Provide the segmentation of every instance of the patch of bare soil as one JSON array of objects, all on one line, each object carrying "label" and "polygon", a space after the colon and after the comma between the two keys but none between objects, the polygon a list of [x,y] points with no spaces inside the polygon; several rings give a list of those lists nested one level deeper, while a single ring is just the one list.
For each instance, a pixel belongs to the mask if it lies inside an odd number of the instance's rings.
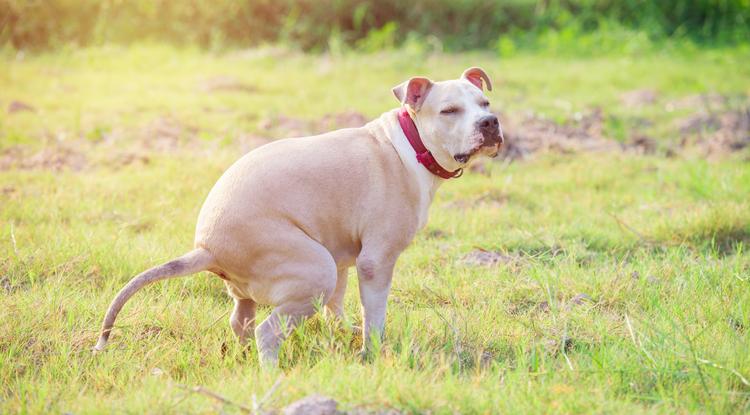
[{"label": "patch of bare soil", "polygon": [[[169,114],[165,114],[154,118],[139,126],[131,128],[114,128],[101,135],[101,139],[93,143],[88,143],[93,150],[99,147],[107,153],[99,161],[108,167],[119,168],[135,164],[140,165],[149,165],[155,153],[172,153],[188,151],[197,152],[208,152],[220,145],[218,141],[206,141],[199,138],[200,129],[194,125]],[[237,142],[241,148],[245,144],[242,134],[237,133]]]},{"label": "patch of bare soil", "polygon": [[107,162],[108,166],[118,169],[124,167],[128,166],[132,164],[146,165],[151,162],[151,158],[147,155],[140,152],[132,151],[124,152],[117,153],[108,158]]},{"label": "patch of bare soil", "polygon": [[25,170],[32,170],[43,169],[55,171],[70,170],[79,171],[86,167],[88,161],[85,155],[79,151],[67,146],[58,145],[46,147],[35,153],[30,153],[19,147],[12,147],[5,149],[0,152],[0,170],[18,169]]},{"label": "patch of bare soil", "polygon": [[[568,119],[558,122],[535,113],[517,114],[504,114],[500,116],[506,141],[501,150],[501,159],[508,160],[523,159],[540,152],[576,153],[581,152],[623,151],[639,154],[653,154],[665,150],[667,155],[697,154],[702,157],[722,156],[750,147],[750,101],[743,95],[702,94],[671,101],[664,106],[666,111],[678,109],[694,111],[674,125],[675,146],[669,147],[667,140],[657,140],[643,132],[651,125],[648,119],[627,120],[625,136],[629,138],[627,142],[621,143],[607,136],[606,127],[614,119],[600,108],[577,114]],[[140,127],[129,130],[115,128],[104,132],[95,144],[87,140],[71,140],[67,132],[47,133],[42,137],[47,146],[36,152],[19,146],[0,150],[0,170],[16,169],[81,170],[92,164],[100,164],[88,156],[88,151],[100,145],[110,145],[104,164],[117,168],[135,164],[148,164],[152,152],[173,152],[187,148],[205,149],[206,143],[198,139],[199,129],[171,115],[163,115]],[[283,114],[260,120],[258,134],[237,133],[234,143],[243,154],[276,138],[305,136],[345,128],[362,126],[369,120],[364,114],[354,111],[327,114],[317,119],[292,118]],[[203,81],[200,86],[205,92],[234,91],[251,92],[255,88],[230,77],[214,77]],[[657,93],[647,89],[625,92],[621,97],[622,105],[633,107],[651,105],[660,101]],[[454,207],[467,208],[479,204],[498,206],[505,202],[502,198],[489,195],[479,200],[457,203]],[[7,109],[8,113],[37,111],[34,107],[21,101],[12,101]],[[471,166],[467,171],[488,175],[491,169],[484,162]]]},{"label": "patch of bare soil", "polygon": [[[626,134],[629,138],[627,142],[621,143],[607,136],[605,132],[605,124],[608,119],[600,108],[581,114],[559,123],[532,113],[519,117],[512,114],[500,116],[506,141],[501,151],[501,158],[510,160],[523,159],[537,152],[575,153],[579,152],[620,151],[638,154],[654,154],[665,149],[668,156],[683,154],[698,155],[703,157],[722,156],[750,147],[750,104],[747,96],[727,96],[716,94],[705,94],[691,96],[668,103],[665,108],[668,112],[677,109],[692,109],[694,113],[680,120],[675,126],[675,135],[679,144],[665,140],[660,147],[660,142],[642,131],[651,124],[648,119],[637,119],[630,125]],[[650,90],[636,90],[624,94],[621,98],[623,105],[634,107],[653,104],[659,100],[657,94]],[[483,170],[480,166],[471,170],[482,174]]]},{"label": "patch of bare soil", "polygon": [[275,138],[296,137],[302,137],[312,134],[312,122],[298,118],[290,117],[283,115],[280,115],[264,119],[259,122],[259,129],[263,131],[265,135]]},{"label": "patch of bare soil", "polygon": [[621,146],[615,141],[608,138],[603,134],[604,118],[603,112],[598,108],[585,114],[578,114],[573,118],[561,124],[535,114],[531,113],[521,118],[516,118],[512,116],[501,116],[504,134],[505,142],[501,150],[501,157],[508,159],[522,159],[533,153],[540,152],[550,152],[573,153],[585,151],[606,151],[619,150]]},{"label": "patch of bare soil", "polygon": [[235,144],[239,147],[242,154],[244,154],[256,148],[268,143],[272,141],[271,139],[257,135],[253,134],[240,133],[235,140]]},{"label": "patch of bare soil", "polygon": [[9,278],[8,278],[4,276],[0,278],[0,286],[5,292],[9,294],[13,292],[13,286]]},{"label": "patch of bare soil", "polygon": [[461,198],[447,202],[443,206],[447,208],[452,208],[464,210],[475,207],[492,208],[498,208],[503,206],[508,203],[510,197],[506,193],[498,191],[489,191],[481,194],[477,197],[472,199]]},{"label": "patch of bare soil", "polygon": [[636,90],[630,91],[624,93],[620,95],[620,101],[623,106],[631,108],[638,108],[649,105],[653,104],[657,101],[658,95],[656,92],[650,89],[640,89]]},{"label": "patch of bare soil", "polygon": [[701,111],[712,108],[726,108],[732,99],[732,97],[715,93],[708,93],[704,94],[691,95],[678,99],[667,102],[664,109],[669,112],[676,110],[683,110],[687,109],[694,110],[701,110]]},{"label": "patch of bare soil", "polygon": [[491,251],[480,248],[475,248],[475,249],[462,257],[460,261],[463,265],[472,266],[486,266],[509,265],[514,265],[519,259],[518,257],[506,254],[496,251]]},{"label": "patch of bare soil", "polygon": [[624,148],[636,154],[644,155],[648,154],[652,154],[656,153],[658,148],[658,144],[656,140],[639,132],[634,134]]},{"label": "patch of bare soil", "polygon": [[679,121],[678,126],[682,138],[680,144],[683,149],[688,151],[692,149],[696,150],[701,154],[708,157],[724,155],[744,149],[750,145],[750,106],[742,108],[719,113],[713,112],[703,112],[691,115]]},{"label": "patch of bare soil", "polygon": [[338,129],[360,127],[368,122],[368,118],[364,115],[355,111],[346,111],[344,112],[327,114],[320,118],[315,120],[308,120],[280,115],[262,120],[259,124],[260,129],[264,131],[267,136],[276,138],[293,137],[298,137],[322,133]]},{"label": "patch of bare soil", "polygon": [[582,304],[593,302],[593,299],[587,294],[583,293],[579,293],[574,296],[570,301],[570,305],[572,306],[579,305],[584,305]]},{"label": "patch of bare soil", "polygon": [[15,100],[10,102],[7,109],[7,114],[11,114],[19,112],[36,112],[35,108],[29,104],[18,100]]},{"label": "patch of bare soil", "polygon": [[[80,171],[92,165],[103,164],[109,167],[120,168],[133,164],[147,165],[151,160],[149,154],[155,152],[172,152],[195,139],[197,129],[188,127],[170,118],[160,118],[134,132],[114,131],[105,135],[102,140],[96,143],[80,139],[62,141],[58,137],[43,137],[47,145],[37,152],[21,146],[10,147],[0,151],[0,170],[18,169],[23,170]],[[102,159],[98,159],[92,152],[97,145],[109,145]],[[129,143],[129,147],[123,147],[123,138],[135,138],[134,142]]]},{"label": "patch of bare soil", "polygon": [[325,115],[314,124],[318,133],[343,128],[353,128],[360,127],[366,124],[368,120],[366,116],[356,111],[347,111],[343,112]]},{"label": "patch of bare soil", "polygon": [[143,128],[139,135],[142,139],[143,145],[146,149],[167,152],[175,151],[182,143],[194,140],[199,130],[195,127],[191,126],[172,117],[167,116],[165,117],[159,117]]},{"label": "patch of bare soil", "polygon": [[251,94],[259,91],[258,87],[251,85],[231,76],[216,76],[201,80],[198,84],[198,89],[203,92],[213,93],[218,92],[230,92],[247,93]]}]

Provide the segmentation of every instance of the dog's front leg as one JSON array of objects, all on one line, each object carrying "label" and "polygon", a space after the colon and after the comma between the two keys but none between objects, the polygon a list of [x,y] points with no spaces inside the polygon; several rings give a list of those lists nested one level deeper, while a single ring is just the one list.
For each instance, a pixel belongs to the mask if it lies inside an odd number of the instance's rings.
[{"label": "dog's front leg", "polygon": [[379,342],[383,336],[387,302],[387,298],[390,290],[395,262],[395,258],[388,258],[362,253],[357,260],[357,266],[360,296],[363,316],[363,356],[367,356],[372,349],[373,342]]}]

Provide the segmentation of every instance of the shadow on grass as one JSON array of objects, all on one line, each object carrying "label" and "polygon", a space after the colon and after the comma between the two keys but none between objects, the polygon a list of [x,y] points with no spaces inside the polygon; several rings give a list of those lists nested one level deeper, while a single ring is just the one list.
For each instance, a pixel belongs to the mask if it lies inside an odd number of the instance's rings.
[{"label": "shadow on grass", "polygon": [[676,245],[685,246],[697,253],[705,255],[716,255],[720,257],[729,256],[743,252],[750,243],[750,223],[745,223],[740,220],[727,223],[717,224],[710,224],[687,225],[681,228],[668,229],[660,233],[658,242],[667,247]]},{"label": "shadow on grass", "polygon": [[696,255],[726,257],[744,252],[750,244],[750,225],[739,224],[735,226],[727,226],[716,229],[671,229],[654,237],[645,235],[642,239],[626,243],[599,238],[582,238],[560,239],[548,246],[536,240],[530,240],[504,246],[486,246],[478,247],[464,257],[464,261],[474,253],[481,251],[485,257],[492,258],[496,257],[504,259],[503,263],[535,263],[549,266],[559,264],[563,261],[573,261],[583,268],[600,260],[623,260],[636,254],[653,256],[657,258],[676,250],[683,250],[691,252]]},{"label": "shadow on grass", "polygon": [[750,245],[750,225],[739,229],[728,229],[717,232],[709,238],[703,238],[697,240],[702,248],[710,252],[714,252],[722,256],[727,256],[735,254],[743,250],[746,246]]}]

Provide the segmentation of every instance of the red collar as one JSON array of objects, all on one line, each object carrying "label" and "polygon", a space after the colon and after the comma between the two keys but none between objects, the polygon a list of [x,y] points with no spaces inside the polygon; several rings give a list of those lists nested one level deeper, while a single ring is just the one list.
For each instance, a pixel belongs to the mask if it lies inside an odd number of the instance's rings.
[{"label": "red collar", "polygon": [[463,172],[461,168],[452,172],[445,169],[439,164],[432,154],[424,145],[421,139],[417,128],[414,122],[406,108],[402,107],[398,114],[398,118],[401,128],[412,147],[416,151],[416,160],[433,174],[445,179],[456,178],[461,176]]}]

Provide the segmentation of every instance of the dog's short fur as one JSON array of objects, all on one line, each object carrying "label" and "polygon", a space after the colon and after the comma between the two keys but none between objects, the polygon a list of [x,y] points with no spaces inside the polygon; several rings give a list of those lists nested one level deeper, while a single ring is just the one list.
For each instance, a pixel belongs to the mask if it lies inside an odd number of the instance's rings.
[{"label": "dog's short fur", "polygon": [[[181,257],[136,276],[120,291],[108,310],[96,351],[105,346],[117,314],[125,303],[138,289],[154,281],[208,270],[222,277],[236,304],[229,322],[242,343],[254,335],[262,363],[275,364],[280,346],[292,327],[314,313],[316,304],[324,304],[333,315],[341,316],[348,268],[357,265],[366,351],[372,339],[383,334],[386,304],[396,259],[427,221],[428,209],[437,188],[444,181],[416,162],[415,154],[400,127],[395,109],[360,128],[344,129],[317,136],[279,140],[248,153],[229,168],[211,190],[200,212],[196,228],[195,249]],[[496,155],[502,142],[502,134],[496,117],[490,113],[483,87],[492,88],[487,75],[480,68],[469,68],[456,80],[436,82],[417,76],[394,88],[394,95],[409,111],[425,144],[442,167],[451,171],[461,168],[477,154]],[[255,328],[256,303],[275,306],[270,316]]]}]

